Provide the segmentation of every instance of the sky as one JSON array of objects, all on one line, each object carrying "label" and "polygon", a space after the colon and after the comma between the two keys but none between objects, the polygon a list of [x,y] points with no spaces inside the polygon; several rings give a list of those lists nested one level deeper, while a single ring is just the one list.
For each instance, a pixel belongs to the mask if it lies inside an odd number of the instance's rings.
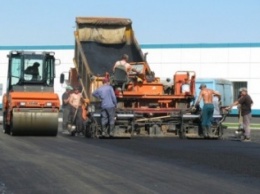
[{"label": "sky", "polygon": [[117,17],[130,18],[137,39],[140,44],[182,44],[205,43],[260,43],[260,0],[122,0],[38,0],[1,0],[0,15],[0,46],[68,45],[74,45],[75,17]]}]

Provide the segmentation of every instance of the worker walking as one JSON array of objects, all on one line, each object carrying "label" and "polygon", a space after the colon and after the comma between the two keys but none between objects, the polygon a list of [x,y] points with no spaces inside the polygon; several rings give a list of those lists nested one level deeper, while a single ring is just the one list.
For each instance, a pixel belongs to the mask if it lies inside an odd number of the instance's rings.
[{"label": "worker walking", "polygon": [[[102,136],[108,136],[108,135],[112,137],[114,136],[115,120],[115,109],[117,104],[117,100],[113,89],[112,86],[110,86],[108,78],[103,80],[103,85],[96,90],[92,93],[93,96],[100,99],[101,101],[101,124]],[[109,125],[109,132],[107,129]]]},{"label": "worker walking", "polygon": [[213,95],[219,96],[220,99],[221,97],[221,95],[217,92],[211,89],[206,88],[206,86],[205,84],[201,84],[199,88],[201,90],[197,101],[196,104],[197,106],[200,102],[202,98],[203,99],[204,105],[203,104],[202,115],[202,124],[203,134],[205,138],[209,137],[210,129],[212,123],[214,109],[213,100]]},{"label": "worker walking", "polygon": [[70,110],[70,106],[69,102],[70,94],[73,89],[71,86],[67,86],[65,91],[62,95],[62,107],[63,119],[62,126],[63,130],[67,130],[68,125],[70,120],[69,118]]}]

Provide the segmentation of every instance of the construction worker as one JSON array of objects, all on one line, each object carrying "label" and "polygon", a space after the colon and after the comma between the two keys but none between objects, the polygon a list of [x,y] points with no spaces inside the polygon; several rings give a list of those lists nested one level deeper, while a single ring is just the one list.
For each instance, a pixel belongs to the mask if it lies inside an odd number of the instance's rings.
[{"label": "construction worker", "polygon": [[[102,136],[114,136],[115,120],[115,111],[117,103],[117,100],[114,91],[112,87],[109,83],[109,80],[105,78],[103,81],[103,85],[97,89],[92,93],[93,96],[100,99],[101,101],[101,124]],[[109,125],[109,132],[107,129]]]},{"label": "construction worker", "polygon": [[76,131],[71,131],[74,133],[78,133],[78,134],[82,132],[82,108],[81,110],[82,103],[81,98],[82,100],[82,93],[80,91],[79,86],[75,87],[73,93],[71,93],[69,98],[70,110],[71,108],[70,113],[71,123],[72,125],[76,124]]},{"label": "construction worker", "polygon": [[62,107],[63,119],[62,126],[63,130],[66,130],[68,126],[70,120],[69,117],[70,111],[70,107],[69,100],[70,94],[73,89],[71,86],[67,86],[65,91],[62,95]]},{"label": "construction worker", "polygon": [[251,141],[251,132],[250,128],[251,114],[251,108],[253,104],[253,100],[252,99],[248,94],[247,88],[242,88],[241,91],[241,97],[228,107],[227,108],[228,110],[232,108],[232,107],[237,105],[240,104],[240,109],[243,121],[244,137],[243,141],[248,142],[246,141]]},{"label": "construction worker", "polygon": [[219,96],[220,99],[221,97],[221,95],[217,92],[211,89],[206,88],[206,86],[205,84],[201,84],[199,88],[201,90],[198,98],[196,103],[194,104],[198,105],[200,103],[201,99],[203,99],[204,105],[203,104],[202,115],[202,124],[203,134],[205,138],[209,137],[210,129],[212,120],[213,120],[214,105],[213,104],[213,95]]},{"label": "construction worker", "polygon": [[140,73],[128,63],[129,56],[126,54],[124,54],[121,58],[121,60],[117,61],[114,66],[113,68],[113,72],[114,72],[116,67],[123,66],[124,66],[127,73],[128,74],[130,74],[128,73],[132,71],[138,73]]}]

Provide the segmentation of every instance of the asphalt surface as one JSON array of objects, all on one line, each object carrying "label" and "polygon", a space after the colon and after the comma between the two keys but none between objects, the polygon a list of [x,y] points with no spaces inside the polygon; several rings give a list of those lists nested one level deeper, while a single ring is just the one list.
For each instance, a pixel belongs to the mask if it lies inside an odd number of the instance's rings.
[{"label": "asphalt surface", "polygon": [[252,142],[242,142],[235,138],[233,130],[226,130],[223,140],[186,139],[182,140],[177,137],[164,138],[136,137],[129,139],[87,139],[81,136],[73,137],[59,132],[57,137],[11,136],[0,133],[0,194],[39,194],[43,193],[54,194],[112,193],[166,193],[197,193],[201,194],[206,193],[260,193],[260,130],[252,131]]}]

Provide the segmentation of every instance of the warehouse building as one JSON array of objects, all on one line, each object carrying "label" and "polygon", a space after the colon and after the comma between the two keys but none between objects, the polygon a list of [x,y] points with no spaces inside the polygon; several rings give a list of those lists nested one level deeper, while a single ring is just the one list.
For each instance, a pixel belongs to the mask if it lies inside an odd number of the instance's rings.
[{"label": "warehouse building", "polygon": [[[204,44],[141,44],[141,47],[144,53],[148,53],[147,59],[156,76],[162,79],[170,78],[172,79],[175,72],[178,71],[195,71],[197,78],[223,78],[232,81],[233,85],[234,101],[237,97],[239,88],[243,87],[247,87],[250,94],[254,101],[253,110],[253,115],[260,115],[260,88],[257,84],[260,84],[260,43],[206,43]],[[25,50],[54,51],[56,58],[60,60],[61,64],[56,67],[55,91],[61,96],[64,90],[64,86],[59,83],[59,74],[68,72],[73,65],[74,45],[66,45],[56,46],[51,45],[47,46],[0,46],[0,63],[1,67],[0,76],[0,94],[2,95],[5,91],[7,76],[7,54],[12,50]]]}]

